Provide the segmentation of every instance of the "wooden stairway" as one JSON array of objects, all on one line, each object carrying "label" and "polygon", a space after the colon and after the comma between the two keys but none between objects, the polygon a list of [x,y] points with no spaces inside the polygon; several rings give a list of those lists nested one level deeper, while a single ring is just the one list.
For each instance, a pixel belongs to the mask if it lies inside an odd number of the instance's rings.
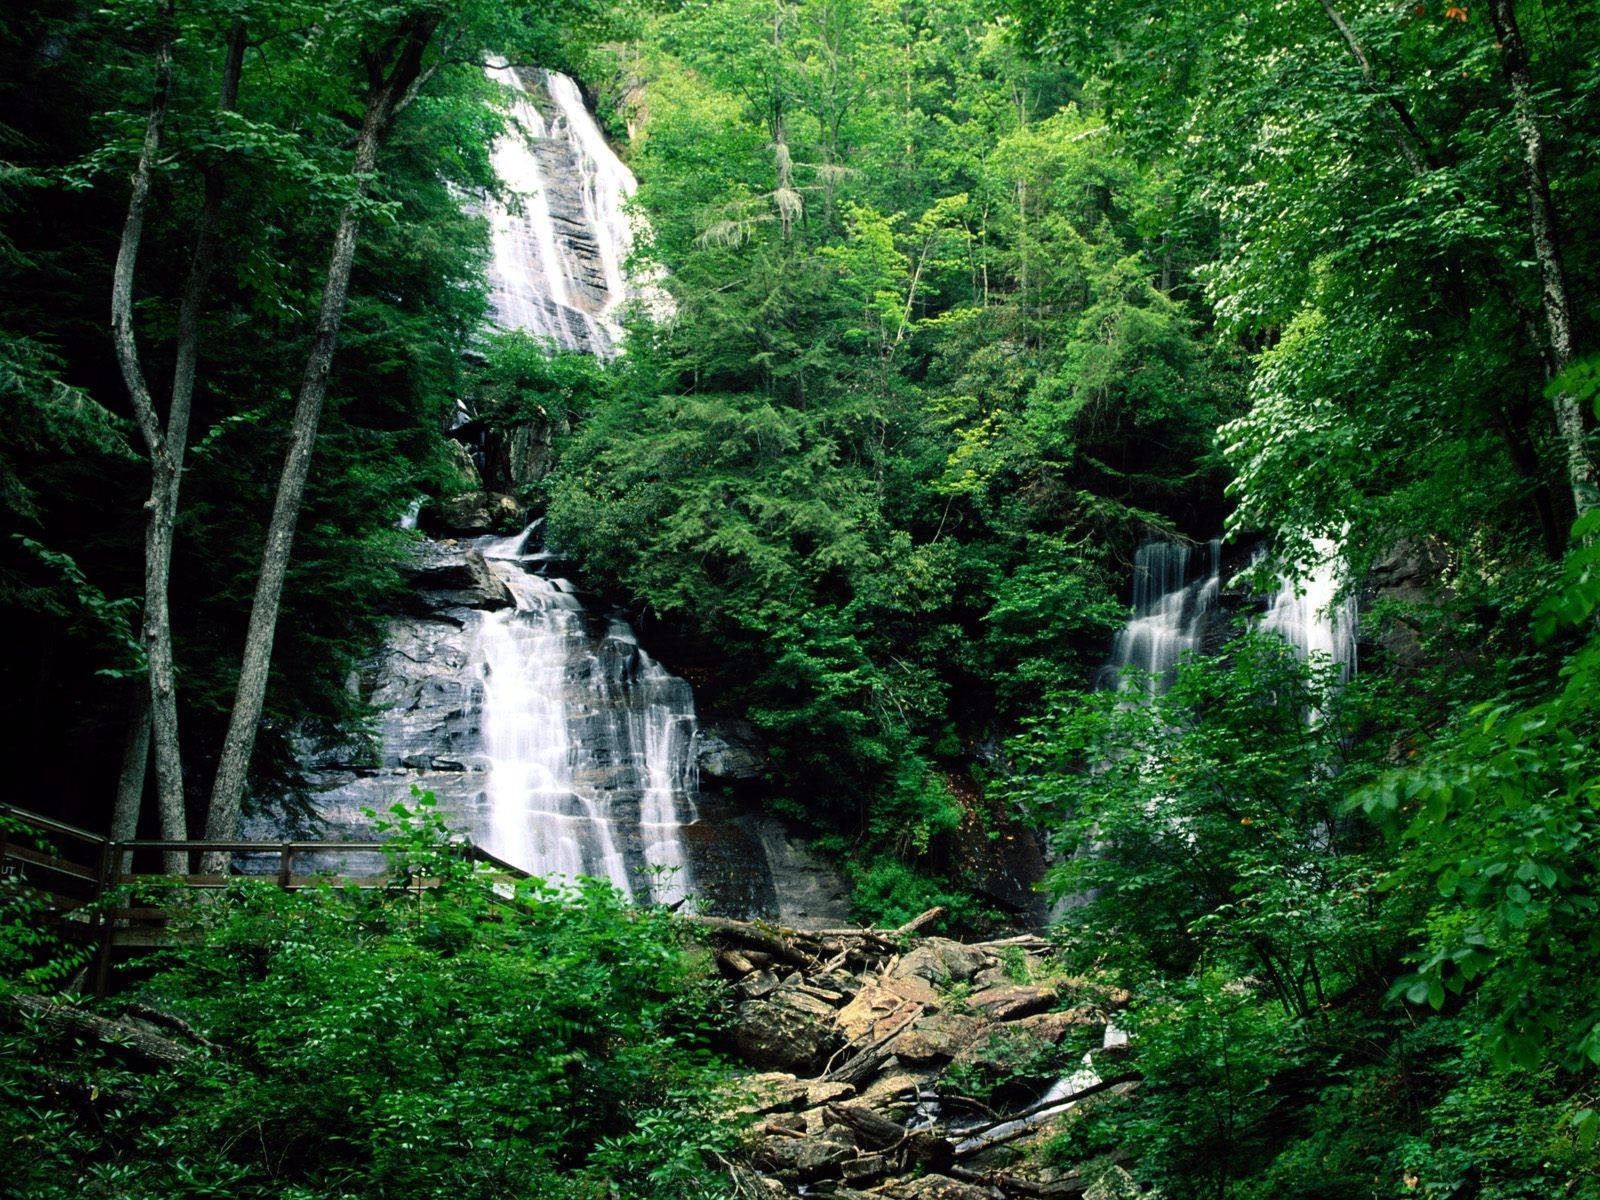
[{"label": "wooden stairway", "polygon": [[[0,878],[17,881],[29,896],[41,902],[39,917],[67,941],[90,948],[90,976],[95,996],[106,994],[113,957],[120,950],[172,945],[167,909],[119,905],[122,896],[163,889],[219,890],[246,878],[270,879],[280,888],[292,891],[319,886],[417,890],[433,887],[436,881],[416,873],[392,869],[384,842],[143,840],[119,841],[16,806],[0,804]],[[224,853],[252,869],[232,874],[170,873],[160,867],[170,854],[182,853],[190,865],[207,853]],[[528,879],[528,873],[464,839],[450,843],[460,855],[511,879]],[[306,860],[318,855],[338,861],[337,870],[315,871]]]}]

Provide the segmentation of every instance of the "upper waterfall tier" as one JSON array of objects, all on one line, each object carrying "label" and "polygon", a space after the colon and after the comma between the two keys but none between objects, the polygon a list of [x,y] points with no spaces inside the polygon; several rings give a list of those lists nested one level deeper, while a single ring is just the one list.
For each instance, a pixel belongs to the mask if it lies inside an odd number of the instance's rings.
[{"label": "upper waterfall tier", "polygon": [[487,75],[511,89],[510,128],[494,144],[490,158],[510,197],[484,205],[492,230],[491,299],[496,325],[544,337],[560,348],[608,356],[617,352],[622,331],[618,319],[620,306],[632,299],[660,308],[666,300],[651,279],[630,279],[627,269],[637,230],[626,205],[638,184],[610,146],[571,78],[559,73],[506,65],[504,59],[491,59]]},{"label": "upper waterfall tier", "polygon": [[1337,667],[1342,678],[1348,679],[1355,671],[1357,615],[1355,597],[1339,595],[1342,583],[1338,568],[1338,550],[1333,542],[1318,538],[1313,542],[1320,557],[1313,570],[1303,579],[1283,578],[1260,625],[1263,630],[1277,634],[1294,647],[1302,658],[1323,657]]}]

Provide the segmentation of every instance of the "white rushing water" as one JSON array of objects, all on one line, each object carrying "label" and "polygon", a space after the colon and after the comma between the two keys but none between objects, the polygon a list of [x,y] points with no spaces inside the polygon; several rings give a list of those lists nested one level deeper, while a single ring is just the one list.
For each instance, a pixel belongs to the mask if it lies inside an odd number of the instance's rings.
[{"label": "white rushing water", "polygon": [[1260,627],[1281,637],[1305,660],[1314,661],[1325,658],[1338,668],[1341,679],[1347,680],[1354,672],[1356,665],[1357,610],[1354,598],[1348,595],[1337,599],[1341,584],[1337,546],[1331,541],[1318,539],[1313,542],[1320,559],[1304,580],[1284,578],[1273,595]]},{"label": "white rushing water", "polygon": [[[603,878],[638,899],[671,904],[691,894],[692,882],[681,830],[697,819],[696,722],[692,690],[643,651],[626,622],[589,615],[569,582],[539,573],[545,564],[522,554],[530,533],[479,542],[491,569],[510,589],[516,608],[485,615],[473,656],[483,681],[482,749],[487,765],[488,849],[549,879],[566,881],[581,875]],[[497,326],[527,331],[561,349],[610,356],[621,348],[620,309],[634,300],[662,314],[666,297],[653,275],[635,279],[628,274],[637,231],[627,203],[637,189],[635,178],[613,151],[571,77],[490,59],[486,73],[509,89],[510,128],[492,146],[491,161],[511,197],[484,205],[491,227],[490,298]]]},{"label": "white rushing water", "polygon": [[1168,687],[1182,658],[1201,647],[1207,624],[1220,596],[1220,542],[1214,540],[1203,547],[1168,541],[1150,541],[1136,551],[1133,587],[1133,615],[1116,637],[1110,662],[1102,672],[1100,686],[1113,691],[1137,684],[1155,693]]},{"label": "white rushing water", "polygon": [[511,591],[516,606],[484,616],[475,654],[483,681],[483,751],[488,763],[486,849],[556,883],[586,876],[605,879],[635,899],[674,904],[693,891],[681,829],[697,819],[696,722],[692,689],[643,652],[625,621],[595,621],[566,580],[539,575],[542,556],[523,556],[528,530],[512,537],[479,542],[491,570]]},{"label": "white rushing water", "polygon": [[[1184,657],[1201,649],[1221,595],[1220,542],[1214,540],[1202,547],[1168,541],[1151,541],[1140,547],[1136,554],[1133,587],[1133,614],[1116,636],[1111,657],[1101,674],[1100,687],[1116,691],[1139,684],[1153,692],[1165,691]],[[1329,660],[1346,680],[1355,671],[1357,615],[1353,597],[1336,598],[1341,586],[1337,546],[1329,541],[1317,540],[1318,563],[1305,579],[1284,578],[1271,596],[1258,628],[1283,638],[1303,660]]]},{"label": "white rushing water", "polygon": [[638,230],[626,204],[638,187],[635,178],[613,150],[585,104],[577,83],[561,73],[508,66],[504,59],[490,59],[487,74],[510,89],[510,129],[494,143],[490,157],[498,175],[513,197],[510,203],[491,201],[484,205],[492,230],[491,302],[499,327],[524,330],[561,348],[608,356],[617,352],[622,334],[618,310],[629,300],[639,300],[659,316],[669,306],[654,276],[632,279],[627,270]]}]

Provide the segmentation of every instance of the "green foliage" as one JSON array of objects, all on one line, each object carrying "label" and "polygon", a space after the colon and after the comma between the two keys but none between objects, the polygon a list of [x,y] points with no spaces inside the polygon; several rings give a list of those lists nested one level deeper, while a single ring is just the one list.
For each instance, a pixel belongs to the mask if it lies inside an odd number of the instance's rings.
[{"label": "green foliage", "polygon": [[[30,1024],[6,1033],[0,1116],[6,1143],[34,1148],[13,1161],[7,1193],[30,1200],[69,1195],[297,1197],[556,1197],[586,1200],[621,1193],[644,1200],[706,1200],[727,1194],[715,1156],[731,1147],[737,1131],[706,1106],[719,1068],[710,1048],[720,1022],[708,956],[663,912],[633,908],[601,882],[565,891],[532,880],[508,890],[451,849],[425,800],[416,813],[397,805],[390,827],[395,887],[376,893],[326,887],[293,895],[250,879],[190,906],[181,926],[192,938],[157,958],[137,997],[187,1021],[207,1039],[182,1065],[130,1072],[111,1050],[62,1043]],[[407,889],[404,881],[424,875],[436,885]]]},{"label": "green foliage", "polygon": [[941,1077],[941,1086],[950,1093],[988,1104],[1031,1099],[1060,1077],[1082,1053],[1082,1047],[1076,1047],[1070,1042],[1054,1043],[1028,1031],[1001,1028],[990,1032],[984,1041],[964,1052],[963,1058],[952,1064]]},{"label": "green foliage", "polygon": [[579,562],[584,578],[626,598],[737,671],[713,673],[707,700],[744,711],[773,742],[780,786],[822,829],[856,848],[872,909],[949,890],[942,881],[914,889],[894,876],[884,854],[949,881],[961,812],[939,777],[966,773],[965,758],[1058,687],[1085,683],[1118,619],[1113,553],[1178,516],[1207,472],[1213,429],[1238,387],[1202,338],[1201,314],[1159,287],[1164,196],[1098,114],[1076,107],[1071,73],[1023,60],[970,0],[915,6],[721,0],[676,10],[651,23],[624,69],[650,75],[648,111],[631,148],[654,259],[664,264],[676,315],[660,327],[641,326],[569,441],[549,486],[549,537]]},{"label": "green foliage", "polygon": [[909,866],[890,855],[873,860],[852,862],[852,918],[879,926],[898,926],[936,906],[947,910],[931,927],[948,935],[982,931],[1002,921],[1002,914],[986,907],[967,890],[933,875],[926,869]]}]

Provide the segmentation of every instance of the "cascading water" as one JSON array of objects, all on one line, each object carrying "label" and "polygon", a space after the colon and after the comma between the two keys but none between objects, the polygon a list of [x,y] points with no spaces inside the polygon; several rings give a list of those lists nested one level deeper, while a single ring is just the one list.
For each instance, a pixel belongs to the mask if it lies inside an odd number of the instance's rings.
[{"label": "cascading water", "polygon": [[601,877],[636,898],[671,904],[690,894],[689,865],[679,830],[696,819],[695,715],[691,688],[644,653],[626,622],[611,618],[598,629],[567,581],[536,573],[542,556],[523,556],[528,531],[510,538],[483,540],[480,545],[491,572],[508,586],[516,606],[484,615],[475,655],[483,682],[483,753],[487,763],[485,848],[549,880]]},{"label": "cascading water", "polygon": [[512,90],[511,128],[495,142],[490,155],[497,174],[515,199],[509,204],[491,200],[484,206],[492,230],[491,302],[498,327],[524,330],[561,348],[607,356],[617,353],[622,333],[617,311],[626,301],[639,300],[659,315],[669,305],[653,277],[630,277],[627,267],[637,237],[634,221],[626,206],[638,184],[610,146],[572,79],[560,73],[508,66],[504,59],[490,59],[486,73]]},{"label": "cascading water", "polygon": [[[670,904],[690,894],[690,872],[680,830],[696,819],[695,715],[691,688],[644,653],[626,622],[611,619],[598,634],[569,582],[541,575],[523,553],[529,532],[480,543],[490,571],[507,585],[516,607],[485,615],[475,655],[483,681],[483,731],[490,849],[546,878],[601,877],[637,897]],[[517,68],[492,58],[486,72],[512,90],[511,129],[492,148],[492,163],[516,204],[487,204],[492,233],[491,300],[497,326],[534,333],[562,349],[610,356],[620,350],[619,308],[629,300],[642,301],[660,313],[665,295],[653,279],[628,275],[636,230],[626,206],[637,182],[606,141],[574,80],[560,73]]]},{"label": "cascading water", "polygon": [[1338,668],[1340,679],[1348,679],[1355,671],[1357,615],[1355,600],[1350,595],[1336,600],[1342,584],[1338,568],[1337,547],[1331,541],[1316,539],[1313,544],[1319,556],[1316,566],[1305,580],[1284,579],[1274,594],[1260,625],[1261,630],[1277,634],[1296,650],[1302,659],[1313,661],[1324,657]]},{"label": "cascading water", "polygon": [[1220,595],[1220,541],[1211,541],[1204,549],[1177,542],[1151,540],[1136,552],[1133,588],[1133,615],[1116,637],[1110,662],[1102,671],[1100,686],[1110,691],[1136,685],[1157,693],[1169,685],[1182,658],[1200,647],[1206,626]]},{"label": "cascading water", "polygon": [[[1214,540],[1202,548],[1171,541],[1151,541],[1140,547],[1136,554],[1133,589],[1133,614],[1115,639],[1111,658],[1098,681],[1103,689],[1118,690],[1138,684],[1157,694],[1170,684],[1183,657],[1200,648],[1221,595],[1221,542]],[[1319,563],[1305,580],[1283,579],[1272,595],[1257,628],[1280,636],[1304,659],[1326,658],[1338,667],[1342,679],[1355,670],[1357,614],[1353,597],[1335,601],[1341,586],[1336,545],[1320,539],[1315,542]]]}]

